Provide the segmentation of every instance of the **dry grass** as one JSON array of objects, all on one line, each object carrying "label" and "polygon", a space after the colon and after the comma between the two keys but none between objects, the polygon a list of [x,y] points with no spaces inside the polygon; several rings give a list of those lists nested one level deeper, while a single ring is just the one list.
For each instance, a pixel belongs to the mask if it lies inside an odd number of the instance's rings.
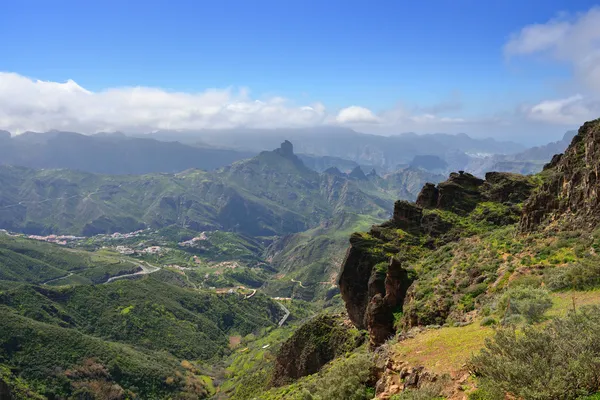
[{"label": "dry grass", "polygon": [[440,374],[453,374],[463,369],[464,365],[471,355],[483,347],[486,338],[491,336],[494,331],[492,327],[481,327],[478,322],[462,327],[449,327],[429,330],[418,335],[414,338],[404,340],[393,347],[398,358],[415,366],[423,366],[430,371]]},{"label": "dry grass", "polygon": [[[449,374],[453,375],[462,370],[472,354],[478,352],[484,345],[485,339],[492,336],[495,328],[479,326],[481,321],[477,320],[472,324],[462,327],[446,327],[438,329],[432,329],[419,334],[415,337],[400,342],[393,347],[395,357],[414,366],[423,366],[430,371],[440,374]],[[550,318],[564,315],[572,309],[574,298],[576,308],[588,305],[600,304],[600,290],[594,291],[572,291],[552,294],[553,306],[547,314]]]}]

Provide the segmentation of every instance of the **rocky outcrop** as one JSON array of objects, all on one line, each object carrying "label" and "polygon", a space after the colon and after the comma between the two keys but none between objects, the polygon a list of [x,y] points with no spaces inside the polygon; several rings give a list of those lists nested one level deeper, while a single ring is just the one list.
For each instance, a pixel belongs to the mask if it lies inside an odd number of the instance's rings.
[{"label": "rocky outcrop", "polygon": [[376,268],[372,271],[372,276],[369,282],[369,292],[370,300],[366,312],[366,324],[369,332],[370,344],[372,348],[379,346],[395,334],[394,319],[394,312],[401,311],[407,291],[412,283],[413,279],[397,259],[391,258],[386,271],[380,270]]},{"label": "rocky outcrop", "polygon": [[336,167],[330,167],[324,171],[324,174],[332,175],[335,176],[340,177],[344,177],[347,175],[343,173]]},{"label": "rocky outcrop", "polygon": [[600,222],[599,176],[600,172],[600,119],[588,122],[581,127],[564,154],[560,156],[555,156],[550,163],[546,165],[542,175],[544,182],[539,190],[525,202],[520,223],[520,231],[525,232],[531,232],[540,229],[548,228],[559,229],[570,229],[574,228],[583,229],[596,227]]},{"label": "rocky outcrop", "polygon": [[[406,256],[403,252],[421,246],[432,249],[464,236],[462,225],[467,217],[473,223],[482,221],[500,226],[517,222],[520,214],[519,203],[529,196],[536,186],[531,178],[509,173],[489,173],[485,181],[463,171],[451,174],[448,180],[437,185],[425,184],[416,202],[396,201],[392,218],[379,226],[373,226],[368,234],[352,234],[346,257],[342,265],[339,281],[340,292],[351,320],[357,328],[369,330],[372,348],[378,346],[395,333],[394,313],[404,312],[402,327],[408,327],[445,319],[449,312],[449,303],[442,298],[431,307],[435,315],[422,316],[414,306],[414,296],[410,290],[415,276],[402,262]],[[496,205],[486,205],[469,215],[480,204],[485,202],[500,203]]]},{"label": "rocky outcrop", "polygon": [[350,173],[348,176],[350,177],[348,178],[359,180],[366,180],[367,178],[360,166],[356,166]]},{"label": "rocky outcrop", "polygon": [[440,183],[436,188],[433,184],[428,183],[423,187],[417,199],[416,204],[424,208],[435,208],[457,212],[468,212],[475,208],[477,204],[481,201],[482,195],[480,188],[484,184],[483,180],[463,171],[456,173],[451,173],[449,179]]},{"label": "rocky outcrop", "polygon": [[365,340],[357,331],[352,329],[350,322],[345,320],[342,315],[320,315],[302,326],[283,344],[277,355],[271,382],[272,386],[280,386],[288,384],[301,377],[316,373],[327,363],[336,357],[354,349]]},{"label": "rocky outcrop", "polygon": [[355,326],[360,329],[368,329],[370,336],[371,347],[375,347],[382,344],[395,333],[393,317],[394,312],[401,311],[405,296],[414,279],[398,260],[391,258],[389,263],[377,262],[380,258],[362,250],[357,242],[349,249],[340,275],[339,284],[341,295],[345,302],[348,315]]},{"label": "rocky outcrop", "polygon": [[372,255],[361,247],[362,241],[361,237],[357,235],[353,235],[350,239],[350,246],[347,251],[340,273],[339,282],[340,292],[345,304],[348,315],[353,324],[359,329],[367,329],[367,323],[365,319],[367,306],[370,300],[369,293],[369,286],[373,289],[373,285],[369,285],[374,265],[379,261]]},{"label": "rocky outcrop", "polygon": [[275,150],[275,152],[285,157],[290,158],[294,156],[293,145],[290,141],[286,140],[282,143],[281,142],[280,148]]},{"label": "rocky outcrop", "polygon": [[527,200],[535,188],[535,185],[530,178],[522,175],[504,172],[488,172],[485,176],[485,181],[482,187],[486,200],[506,204],[516,204]]},{"label": "rocky outcrop", "polygon": [[416,203],[420,207],[429,209],[437,207],[439,195],[439,191],[435,184],[431,183],[426,183],[419,194],[417,198]]},{"label": "rocky outcrop", "polygon": [[407,231],[412,231],[419,230],[423,213],[422,208],[414,204],[404,200],[395,202],[392,220],[394,226]]}]

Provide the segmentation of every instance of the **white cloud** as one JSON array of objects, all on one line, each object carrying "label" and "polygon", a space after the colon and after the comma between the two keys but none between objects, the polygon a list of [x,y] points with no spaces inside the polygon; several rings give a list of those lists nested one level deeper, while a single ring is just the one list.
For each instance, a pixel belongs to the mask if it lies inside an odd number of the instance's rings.
[{"label": "white cloud", "polygon": [[530,120],[555,124],[561,124],[569,126],[575,126],[579,125],[585,121],[597,118],[600,114],[600,102],[591,100],[579,94],[564,99],[550,100],[543,101],[531,107],[524,107],[523,111]]},{"label": "white cloud", "polygon": [[584,13],[572,16],[566,15],[543,24],[530,25],[522,28],[520,32],[514,34],[504,47],[505,54],[509,57],[539,54],[548,56],[555,60],[566,63],[572,66],[576,79],[585,87],[600,93],[600,7],[595,7]]},{"label": "white cloud", "polygon": [[[451,111],[460,109],[460,102],[452,99],[430,107],[406,106],[399,105],[377,113],[364,107],[352,106],[330,114],[322,103],[306,104],[297,106],[282,98],[253,99],[247,89],[211,89],[196,93],[172,92],[156,88],[140,87],[111,88],[96,92],[85,89],[71,80],[62,83],[33,80],[17,74],[0,72],[0,128],[16,133],[56,129],[86,133],[103,131],[144,132],[167,129],[271,128],[308,127],[323,125],[341,125],[365,132],[385,135],[406,132],[431,133],[467,133],[471,135],[522,139],[523,134],[534,135],[536,131],[528,121],[534,124],[560,121],[555,127],[559,133],[570,120],[574,127],[586,120],[586,110],[600,110],[597,104],[582,99],[554,109],[543,103],[538,107],[523,108],[516,117],[466,119],[447,115]],[[552,118],[553,112],[561,116]],[[543,132],[552,131],[550,127]]]},{"label": "white cloud", "polygon": [[336,122],[343,124],[367,124],[380,122],[378,118],[372,111],[367,108],[358,106],[349,106],[351,107],[344,108],[340,110],[336,118]]},{"label": "white cloud", "polygon": [[562,15],[543,24],[535,24],[524,27],[518,33],[514,34],[504,47],[505,55],[509,57],[524,57],[538,55],[544,56],[553,61],[566,64],[573,69],[574,82],[578,85],[578,94],[559,99],[544,100],[532,106],[522,106],[520,112],[530,121],[574,127],[579,125],[585,121],[600,116],[600,104],[598,100],[600,93],[600,8],[596,7],[586,12],[575,15]]},{"label": "white cloud", "polygon": [[258,100],[251,99],[246,89],[235,92],[230,89],[210,89],[200,93],[169,92],[160,89],[143,87],[117,88],[94,92],[84,89],[72,80],[62,83],[33,80],[17,74],[0,72],[0,128],[15,132],[21,132],[27,130],[44,131],[52,129],[70,130],[86,133],[121,130],[131,132],[140,132],[158,129],[189,129],[246,127],[255,128],[300,127],[322,124],[326,116],[325,107],[319,103],[297,107],[281,98]]}]

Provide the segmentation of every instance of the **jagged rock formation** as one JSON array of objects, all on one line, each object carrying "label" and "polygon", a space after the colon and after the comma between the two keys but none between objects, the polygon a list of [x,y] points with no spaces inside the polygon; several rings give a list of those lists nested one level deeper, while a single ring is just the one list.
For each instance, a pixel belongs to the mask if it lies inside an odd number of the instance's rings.
[{"label": "jagged rock formation", "polygon": [[359,166],[357,166],[352,170],[348,176],[350,177],[348,178],[359,180],[365,180],[368,178],[367,177]]},{"label": "jagged rock formation", "polygon": [[422,191],[418,196],[416,204],[424,208],[436,208],[458,212],[470,212],[481,200],[482,194],[479,188],[483,185],[484,181],[470,174],[460,170],[459,173],[451,173],[448,180],[439,184],[436,188],[431,184],[426,184]]},{"label": "jagged rock formation", "polygon": [[361,344],[364,338],[340,315],[320,315],[298,329],[291,338],[284,343],[279,351],[275,360],[274,370],[271,382],[272,386],[282,386],[302,377],[318,372],[321,367],[336,357],[354,349]]},{"label": "jagged rock formation", "polygon": [[339,177],[343,177],[346,176],[345,174],[340,171],[337,167],[330,167],[323,172],[326,174],[331,175]]},{"label": "jagged rock formation", "polygon": [[450,241],[456,240],[470,234],[462,225],[468,220],[477,223],[500,226],[519,222],[520,210],[517,204],[527,198],[536,186],[531,178],[509,173],[487,173],[485,181],[463,171],[451,174],[448,180],[437,185],[425,184],[415,203],[396,201],[392,219],[379,226],[373,226],[368,234],[354,234],[350,239],[350,247],[343,263],[339,279],[340,291],[350,318],[357,328],[369,330],[372,347],[378,346],[395,333],[394,315],[404,311],[403,326],[410,327],[432,320],[445,319],[449,311],[449,306],[441,297],[439,304],[431,309],[440,314],[435,317],[421,315],[413,309],[406,313],[405,306],[414,302],[414,292],[410,289],[415,277],[408,264],[415,248],[434,249]]},{"label": "jagged rock formation", "polygon": [[574,227],[581,229],[596,227],[600,220],[600,201],[598,195],[600,160],[600,119],[584,123],[564,154],[555,156],[550,163],[545,166],[542,175],[544,182],[540,189],[525,202],[520,226],[521,232],[530,232],[543,227],[552,227],[558,229],[568,229]]}]

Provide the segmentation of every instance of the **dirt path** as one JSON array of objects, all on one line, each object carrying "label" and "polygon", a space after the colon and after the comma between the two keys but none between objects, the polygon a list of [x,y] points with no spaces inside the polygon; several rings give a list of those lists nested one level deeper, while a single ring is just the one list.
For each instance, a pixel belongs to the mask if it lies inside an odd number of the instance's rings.
[{"label": "dirt path", "polygon": [[67,278],[73,275],[72,271],[71,273],[68,274],[64,276],[56,278],[46,281],[40,284],[43,285],[47,285],[48,283],[56,281]]}]

